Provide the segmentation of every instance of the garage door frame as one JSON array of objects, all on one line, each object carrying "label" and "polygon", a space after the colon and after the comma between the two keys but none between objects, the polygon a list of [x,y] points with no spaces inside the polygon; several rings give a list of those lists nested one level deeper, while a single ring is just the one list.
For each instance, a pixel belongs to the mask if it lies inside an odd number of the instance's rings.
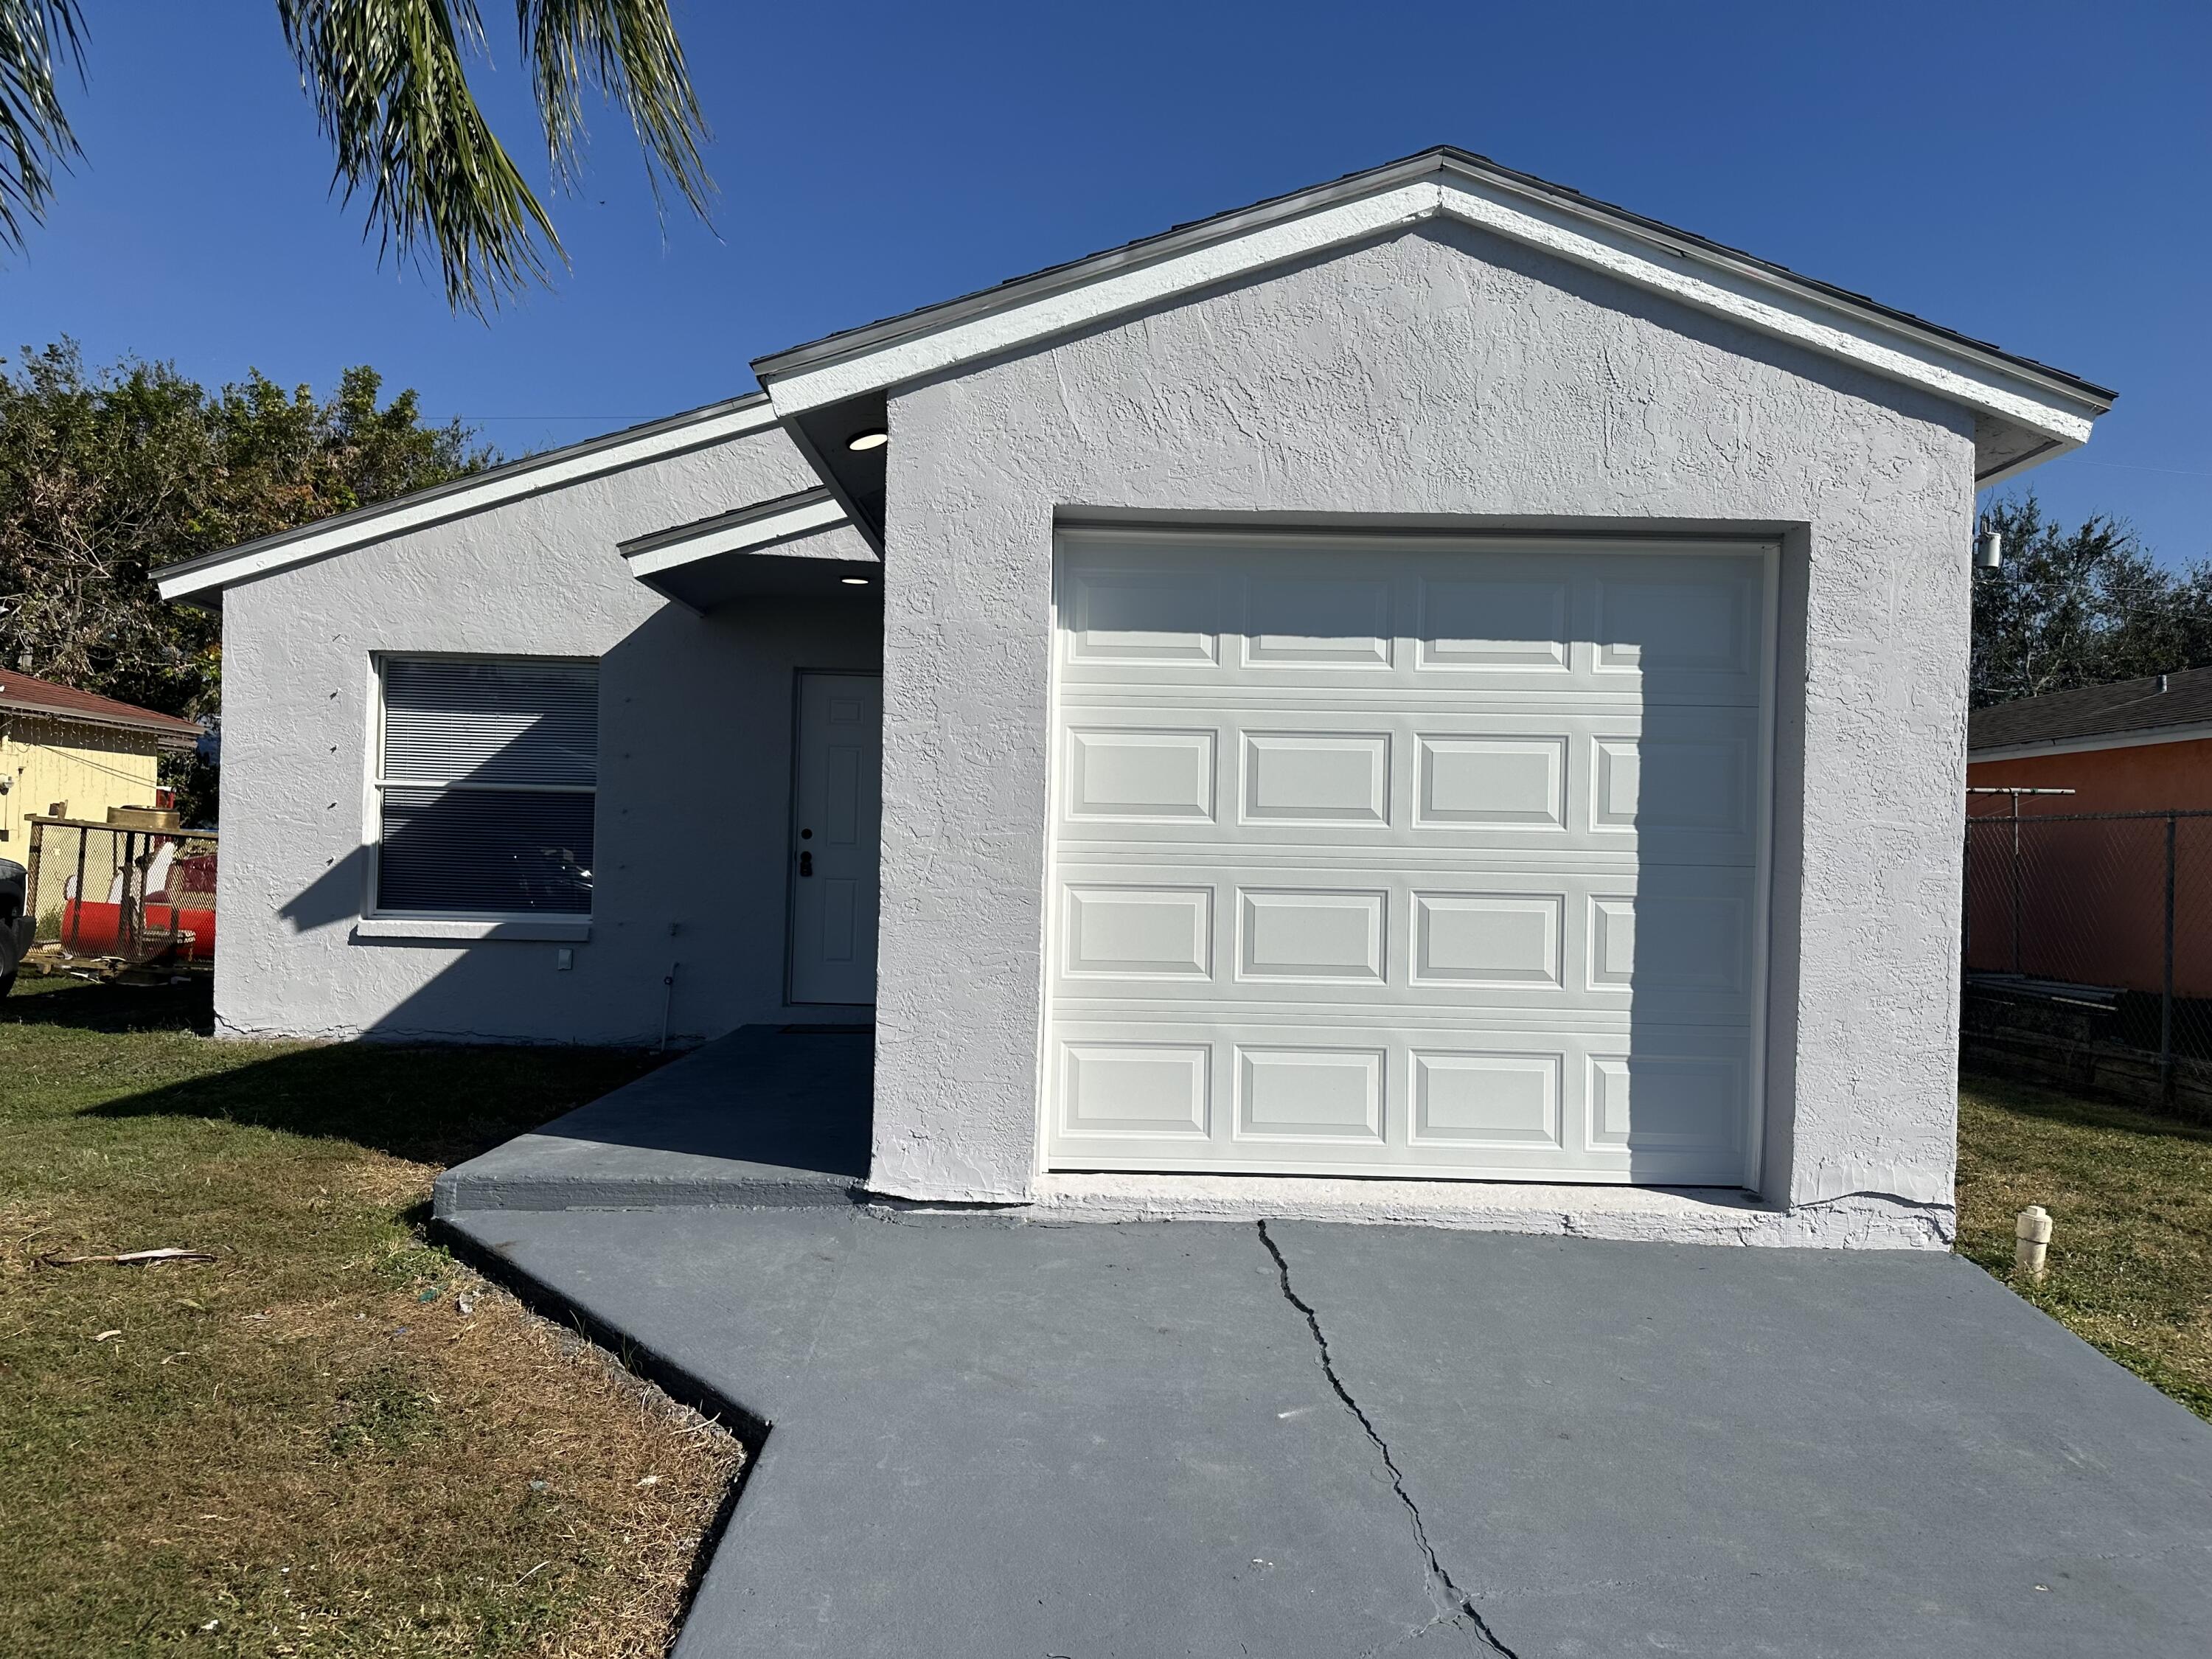
[{"label": "garage door frame", "polygon": [[[1183,1163],[1152,1156],[1055,1158],[1052,1151],[1055,965],[1064,942],[1058,892],[1061,860],[1060,804],[1068,763],[1062,708],[1063,677],[1067,659],[1062,611],[1072,550],[1108,544],[1156,554],[1183,547],[1194,553],[1222,550],[1496,555],[1711,555],[1757,559],[1758,577],[1757,707],[1753,758],[1747,1048],[1741,1185],[1756,1190],[1760,1184],[1770,1107],[1765,1085],[1773,982],[1771,961],[1781,592],[1780,538],[1771,533],[1674,535],[1589,527],[1556,531],[1490,532],[1393,527],[1193,526],[1080,519],[1059,522],[1053,535],[1047,728],[1048,745],[1035,1105],[1035,1170],[1041,1175],[1115,1171],[1187,1176],[1245,1176],[1628,1185],[1647,1183],[1632,1171],[1588,1169],[1528,1170],[1300,1159],[1296,1164],[1212,1157]],[[1224,623],[1220,637],[1236,636]]]}]

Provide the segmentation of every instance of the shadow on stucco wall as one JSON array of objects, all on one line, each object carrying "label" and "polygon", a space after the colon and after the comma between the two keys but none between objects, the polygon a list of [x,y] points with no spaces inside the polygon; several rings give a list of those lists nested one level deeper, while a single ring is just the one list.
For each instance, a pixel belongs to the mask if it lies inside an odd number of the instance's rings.
[{"label": "shadow on stucco wall", "polygon": [[[493,877],[501,890],[526,896],[516,912],[556,922],[589,921],[589,938],[574,941],[379,937],[360,927],[378,848],[352,842],[276,909],[283,931],[246,969],[244,995],[233,997],[218,955],[218,1009],[223,1028],[246,1036],[281,1032],[406,1041],[657,1045],[687,1046],[775,1013],[783,1004],[793,701],[801,670],[880,671],[880,595],[872,591],[834,600],[780,597],[739,601],[703,617],[673,605],[657,610],[599,657],[597,791],[586,836],[550,836],[514,848],[515,869]],[[448,854],[466,824],[421,810],[389,824],[389,861],[416,864]],[[540,739],[525,730],[457,781],[495,782]],[[580,878],[589,894],[586,915],[566,901]],[[271,994],[277,981],[290,980],[298,995]]]}]

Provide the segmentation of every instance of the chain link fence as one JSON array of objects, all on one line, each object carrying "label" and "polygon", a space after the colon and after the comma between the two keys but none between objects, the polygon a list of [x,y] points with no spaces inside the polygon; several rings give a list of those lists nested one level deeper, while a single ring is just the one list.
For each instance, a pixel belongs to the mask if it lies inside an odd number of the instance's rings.
[{"label": "chain link fence", "polygon": [[1971,811],[1966,830],[1962,1040],[1966,1059],[2008,1073],[2096,1089],[2212,1117],[2212,811],[2018,813],[2016,799],[2007,810]]},{"label": "chain link fence", "polygon": [[33,951],[58,965],[92,963],[118,969],[198,967],[211,962],[215,947],[217,838],[213,833],[166,830],[46,817],[33,817],[28,854],[27,908],[37,921]]}]

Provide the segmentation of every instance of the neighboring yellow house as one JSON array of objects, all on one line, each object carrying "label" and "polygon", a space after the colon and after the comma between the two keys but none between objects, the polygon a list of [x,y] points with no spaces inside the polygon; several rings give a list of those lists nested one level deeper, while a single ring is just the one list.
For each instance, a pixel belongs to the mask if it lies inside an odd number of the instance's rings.
[{"label": "neighboring yellow house", "polygon": [[27,861],[29,817],[47,814],[102,823],[111,807],[155,805],[161,752],[191,749],[201,733],[195,723],[10,671],[0,671],[0,858]]}]

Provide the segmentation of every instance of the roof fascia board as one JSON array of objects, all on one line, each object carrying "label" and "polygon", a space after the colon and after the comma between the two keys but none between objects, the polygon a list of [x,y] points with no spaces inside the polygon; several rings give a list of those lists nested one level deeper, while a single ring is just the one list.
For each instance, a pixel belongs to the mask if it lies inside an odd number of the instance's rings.
[{"label": "roof fascia board", "polygon": [[194,724],[187,730],[168,724],[89,711],[57,709],[0,697],[0,715],[22,720],[34,720],[63,725],[81,725],[137,732],[166,741],[173,739],[188,744],[196,741],[202,730]]},{"label": "roof fascia board", "polygon": [[682,526],[619,544],[633,576],[640,579],[726,554],[744,552],[800,536],[842,526],[850,522],[842,506],[825,488],[690,526]]},{"label": "roof fascia board", "polygon": [[875,523],[847,488],[839,469],[832,464],[815,441],[805,422],[796,419],[784,422],[784,430],[860,536],[879,559],[884,551],[884,526]]},{"label": "roof fascia board", "polygon": [[1584,208],[1449,161],[1428,160],[1412,177],[1385,173],[1365,194],[1300,210],[1299,197],[1206,228],[1206,236],[1191,246],[1170,245],[1147,261],[1103,258],[956,303],[934,328],[927,313],[845,341],[826,342],[820,359],[808,348],[759,361],[756,367],[778,411],[786,417],[1059,335],[1176,295],[1363,239],[1444,216],[1519,240],[1689,304],[2031,428],[2068,448],[2081,444],[2107,404],[2003,359],[1851,305],[1712,249],[1667,240],[1594,208]]},{"label": "roof fascia board", "polygon": [[751,395],[560,450],[307,526],[246,544],[167,568],[156,575],[156,587],[164,600],[182,599],[557,488],[717,444],[776,425],[777,414],[763,395]]},{"label": "roof fascia board", "polygon": [[2037,467],[2057,455],[2080,447],[2079,443],[2046,436],[2044,441],[2014,459],[1984,472],[1978,472],[1975,482],[1978,489],[1985,489],[2009,480]]},{"label": "roof fascia board", "polygon": [[2087,441],[2094,419],[2109,405],[1989,355],[1869,313],[1707,247],[1677,245],[1615,219],[1488,179],[1463,175],[1439,186],[1440,210],[1448,216],[1515,239],[1765,332],[1858,364],[1888,378],[1923,386],[1954,402],[1998,415],[2072,446]]},{"label": "roof fascia board", "polygon": [[1968,751],[1969,766],[1985,763],[2089,753],[2105,750],[2152,746],[2212,739],[2212,722],[2199,721],[2134,731],[2087,735],[2077,738],[2015,744]]},{"label": "roof fascia board", "polygon": [[1230,280],[1353,240],[1413,226],[1438,211],[1440,194],[1434,182],[1419,181],[1382,191],[1286,220],[1240,228],[1147,262],[1107,269],[1102,275],[1082,268],[1030,296],[996,293],[985,297],[998,302],[926,331],[905,334],[873,345],[865,341],[830,362],[781,374],[769,358],[756,366],[780,415],[789,416],[894,386],[967,362],[1066,331],[1210,284]]}]

